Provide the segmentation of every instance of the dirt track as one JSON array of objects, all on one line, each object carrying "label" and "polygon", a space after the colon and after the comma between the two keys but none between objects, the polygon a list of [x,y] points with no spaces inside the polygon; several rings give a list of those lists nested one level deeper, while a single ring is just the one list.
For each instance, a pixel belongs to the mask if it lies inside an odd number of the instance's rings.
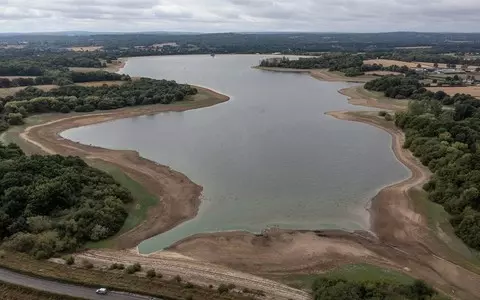
[{"label": "dirt track", "polygon": [[267,299],[276,299],[285,300],[289,299],[298,300],[305,300],[309,299],[309,294],[274,281],[224,267],[193,259],[174,252],[164,251],[148,255],[140,255],[132,251],[116,251],[102,250],[98,251],[93,250],[77,255],[77,257],[95,261],[97,265],[110,266],[113,262],[123,261],[130,264],[136,262],[149,268],[154,268],[168,279],[178,275],[184,280],[207,286],[211,284],[215,287],[222,283],[226,284],[233,283],[238,287],[260,290],[264,291],[267,295]]}]

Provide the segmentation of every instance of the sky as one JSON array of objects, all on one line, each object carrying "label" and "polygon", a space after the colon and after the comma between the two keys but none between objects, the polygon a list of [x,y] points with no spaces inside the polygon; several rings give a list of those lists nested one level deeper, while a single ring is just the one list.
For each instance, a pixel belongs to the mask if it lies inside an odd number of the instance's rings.
[{"label": "sky", "polygon": [[0,0],[0,32],[41,32],[64,31],[127,32],[154,31],[223,32],[301,31],[306,32],[377,32],[400,31],[457,32],[480,32],[480,0]]}]

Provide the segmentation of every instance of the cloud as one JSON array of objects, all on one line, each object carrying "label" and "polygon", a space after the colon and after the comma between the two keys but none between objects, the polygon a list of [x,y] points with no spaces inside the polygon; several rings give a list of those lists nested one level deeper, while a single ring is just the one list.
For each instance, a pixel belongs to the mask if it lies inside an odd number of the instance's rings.
[{"label": "cloud", "polygon": [[0,20],[2,24],[0,31],[13,32],[76,30],[109,31],[139,31],[164,30],[209,32],[214,31],[309,31],[369,32],[410,30],[423,31],[480,31],[480,24],[477,20],[480,13],[480,6],[476,0],[294,0],[117,0],[0,0]]}]

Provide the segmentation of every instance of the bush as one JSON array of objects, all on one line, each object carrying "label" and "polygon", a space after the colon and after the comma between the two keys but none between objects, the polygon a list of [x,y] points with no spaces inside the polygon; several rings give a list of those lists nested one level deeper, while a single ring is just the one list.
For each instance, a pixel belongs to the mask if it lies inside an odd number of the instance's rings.
[{"label": "bush", "polygon": [[230,292],[229,291],[229,290],[228,286],[224,284],[220,284],[220,285],[217,289],[218,293],[222,294]]},{"label": "bush", "polygon": [[134,274],[136,271],[134,266],[132,265],[129,266],[125,268],[125,273],[128,274]]},{"label": "bush", "polygon": [[114,270],[118,268],[118,264],[117,263],[113,263],[113,264],[109,266],[109,270]]},{"label": "bush", "polygon": [[4,258],[6,253],[5,252],[4,250],[0,250],[0,259],[3,259]]},{"label": "bush", "polygon": [[190,282],[188,282],[185,284],[185,288],[190,289],[194,288],[194,284]]},{"label": "bush", "polygon": [[386,111],[379,111],[378,114],[379,116],[383,117],[388,114],[387,113]]},{"label": "bush", "polygon": [[386,121],[393,121],[393,116],[387,113],[384,117]]},{"label": "bush", "polygon": [[73,265],[75,261],[73,256],[70,255],[66,257],[65,260],[66,264],[69,265]]},{"label": "bush", "polygon": [[117,264],[117,269],[121,270],[125,269],[125,265],[123,264]]},{"label": "bush", "polygon": [[82,266],[87,269],[92,269],[94,267],[92,263],[91,262],[87,260],[83,260],[82,262]]},{"label": "bush", "polygon": [[163,278],[163,274],[162,274],[158,272],[156,272],[156,277],[161,278]]},{"label": "bush", "polygon": [[146,276],[149,278],[153,278],[156,277],[156,273],[154,269],[150,269],[146,272]]},{"label": "bush", "polygon": [[227,286],[228,289],[231,290],[235,289],[236,287],[236,285],[232,283],[229,283]]},{"label": "bush", "polygon": [[138,263],[134,263],[133,265],[133,269],[134,267],[135,272],[141,271],[142,269],[141,265]]},{"label": "bush", "polygon": [[10,113],[7,115],[8,123],[11,125],[21,125],[25,122],[23,122],[23,117],[21,113]]},{"label": "bush", "polygon": [[182,279],[179,275],[176,275],[173,280],[177,282],[178,283],[179,283],[183,280]]}]

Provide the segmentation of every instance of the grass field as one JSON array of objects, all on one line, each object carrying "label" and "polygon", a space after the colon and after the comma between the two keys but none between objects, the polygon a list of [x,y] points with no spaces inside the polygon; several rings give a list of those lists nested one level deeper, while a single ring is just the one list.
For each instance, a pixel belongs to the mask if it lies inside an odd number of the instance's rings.
[{"label": "grass field", "polygon": [[407,99],[401,99],[403,100],[389,98],[385,96],[383,92],[379,92],[366,90],[363,86],[359,86],[356,90],[357,93],[362,96],[375,99],[380,103],[393,104],[397,106],[401,106],[406,108],[408,106],[409,100]]},{"label": "grass field", "polygon": [[111,86],[114,85],[121,85],[127,82],[128,81],[97,81],[93,82],[89,82],[77,83],[74,85],[84,86],[97,87],[105,85]]},{"label": "grass field", "polygon": [[84,47],[70,47],[66,49],[77,52],[98,51],[97,50],[103,49],[103,46],[88,46]]},{"label": "grass field", "polygon": [[[3,97],[12,96],[19,91],[24,89],[27,87],[25,86],[21,87],[17,87],[5,88],[0,88],[0,97]],[[39,86],[34,86],[34,87],[47,91],[52,89],[58,87],[57,85],[37,85]]]},{"label": "grass field", "polygon": [[[395,60],[381,59],[372,59],[370,60],[364,60],[364,64],[371,64],[369,65],[377,64],[381,64],[385,67],[388,67],[393,65],[402,66],[406,66],[410,68],[417,68],[418,63],[419,64],[423,67],[433,67],[434,63],[422,62],[407,62]],[[446,64],[438,64],[440,68],[446,68]]]},{"label": "grass field", "polygon": [[[128,81],[96,81],[94,82],[89,82],[77,83],[74,85],[85,86],[90,86],[97,87],[105,85],[111,86],[112,85],[121,85]],[[3,97],[12,96],[19,91],[25,89],[26,85],[21,87],[4,88],[0,88],[0,97]],[[47,91],[59,87],[56,85],[37,85],[39,86],[34,86],[34,87]]]},{"label": "grass field", "polygon": [[442,90],[443,91],[449,95],[454,95],[458,93],[470,94],[471,95],[475,97],[480,98],[480,86],[469,86],[465,87],[428,87],[427,89],[434,92]]},{"label": "grass field", "polygon": [[26,287],[13,284],[1,281],[0,282],[0,295],[3,299],[12,300],[27,300],[31,299],[42,300],[81,300],[85,298],[80,298],[64,295],[60,295],[44,291],[37,290]]},{"label": "grass field", "polygon": [[108,248],[113,246],[115,237],[134,228],[146,219],[149,208],[158,204],[159,199],[152,195],[142,186],[137,182],[133,180],[115,166],[101,161],[95,161],[92,166],[108,173],[119,183],[130,191],[135,201],[129,205],[128,210],[129,214],[123,226],[116,235],[108,239],[95,242],[91,242],[85,245],[88,248]]},{"label": "grass field", "polygon": [[[430,201],[426,192],[422,190],[411,190],[409,194],[415,206],[415,210],[425,216],[429,227],[435,238],[447,247],[445,247],[441,250],[447,251],[448,257],[456,260],[460,264],[467,268],[471,269],[472,265],[476,268],[480,268],[480,252],[470,248],[463,243],[455,234],[454,229],[449,222],[450,216],[441,205]],[[465,263],[464,259],[469,261]]]},{"label": "grass field", "polygon": [[38,76],[0,76],[0,78],[12,79],[25,78],[35,78]]},{"label": "grass field", "polygon": [[347,264],[321,274],[314,274],[294,275],[285,277],[283,281],[293,287],[307,290],[310,289],[314,281],[319,277],[338,278],[346,279],[346,280],[358,282],[369,281],[385,281],[403,284],[411,284],[415,279],[405,274],[394,270],[383,268],[368,264]]}]

